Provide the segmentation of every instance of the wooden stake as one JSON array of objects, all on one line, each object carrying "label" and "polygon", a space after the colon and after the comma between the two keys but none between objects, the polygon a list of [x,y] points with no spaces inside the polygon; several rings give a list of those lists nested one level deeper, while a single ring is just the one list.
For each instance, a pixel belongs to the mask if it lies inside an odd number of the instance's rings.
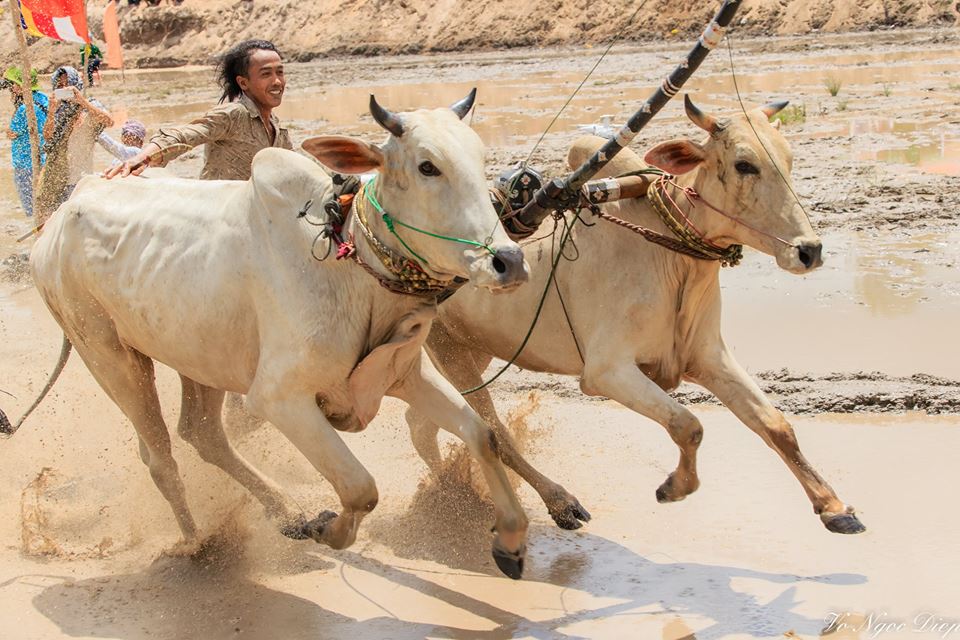
[{"label": "wooden stake", "polygon": [[[32,91],[32,64],[25,36],[21,24],[20,6],[18,0],[9,0],[14,29],[18,40],[21,55],[22,77],[23,81],[22,92],[24,102],[26,109],[27,120],[31,146],[33,193],[36,197],[41,166],[40,157],[39,129]],[[47,115],[52,118],[52,113]]]}]

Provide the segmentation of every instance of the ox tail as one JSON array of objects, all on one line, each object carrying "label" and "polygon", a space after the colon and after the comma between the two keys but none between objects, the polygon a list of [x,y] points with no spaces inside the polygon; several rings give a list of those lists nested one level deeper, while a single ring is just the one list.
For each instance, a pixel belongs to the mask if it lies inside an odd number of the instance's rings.
[{"label": "ox tail", "polygon": [[5,420],[5,416],[0,411],[0,432],[8,436],[12,436],[43,400],[52,388],[62,372],[68,360],[72,347],[72,345],[68,338],[64,335],[61,349],[59,359],[46,384],[36,399],[16,424],[11,426],[9,421]]}]

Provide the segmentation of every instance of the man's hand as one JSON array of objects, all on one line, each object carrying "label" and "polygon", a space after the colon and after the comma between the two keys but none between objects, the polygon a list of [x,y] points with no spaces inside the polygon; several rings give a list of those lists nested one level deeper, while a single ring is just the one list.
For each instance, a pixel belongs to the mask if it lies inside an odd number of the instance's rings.
[{"label": "man's hand", "polygon": [[151,159],[160,152],[160,147],[153,143],[148,143],[139,154],[120,164],[106,170],[103,174],[105,178],[110,179],[118,175],[122,177],[126,177],[130,175],[140,175],[144,169],[151,165]]},{"label": "man's hand", "polygon": [[6,132],[8,139],[13,140],[17,138],[18,134],[11,129],[8,129]]}]

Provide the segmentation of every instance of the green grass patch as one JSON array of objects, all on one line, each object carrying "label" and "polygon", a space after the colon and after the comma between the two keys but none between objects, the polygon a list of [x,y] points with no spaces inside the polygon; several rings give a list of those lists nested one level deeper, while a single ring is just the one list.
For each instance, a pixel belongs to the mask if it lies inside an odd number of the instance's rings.
[{"label": "green grass patch", "polygon": [[806,120],[806,109],[805,104],[801,103],[796,105],[789,105],[773,116],[772,121],[778,121],[785,126],[798,123],[803,124]]},{"label": "green grass patch", "polygon": [[837,78],[833,76],[829,76],[824,79],[824,85],[827,90],[831,96],[836,97],[839,93],[842,86],[842,82]]}]

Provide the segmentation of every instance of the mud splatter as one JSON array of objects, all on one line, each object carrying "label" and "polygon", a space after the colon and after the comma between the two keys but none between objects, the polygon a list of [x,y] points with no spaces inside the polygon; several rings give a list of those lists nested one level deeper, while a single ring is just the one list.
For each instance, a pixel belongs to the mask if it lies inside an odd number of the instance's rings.
[{"label": "mud splatter", "polygon": [[32,282],[30,274],[29,259],[29,252],[16,253],[11,254],[0,263],[0,278],[9,283],[18,284]]}]

